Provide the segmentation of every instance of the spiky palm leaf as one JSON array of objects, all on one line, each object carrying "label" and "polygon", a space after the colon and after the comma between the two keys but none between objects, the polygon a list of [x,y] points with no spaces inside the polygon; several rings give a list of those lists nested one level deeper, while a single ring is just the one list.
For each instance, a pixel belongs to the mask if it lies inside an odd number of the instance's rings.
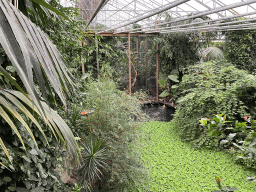
[{"label": "spiky palm leaf", "polygon": [[205,58],[212,59],[217,59],[219,60],[224,59],[224,55],[222,50],[217,47],[209,47],[205,49],[204,49],[202,53],[202,59],[207,59]]},{"label": "spiky palm leaf", "polygon": [[83,162],[84,162],[81,167],[79,167],[78,171],[83,175],[82,178],[81,182],[86,188],[90,188],[91,184],[92,185],[96,178],[100,179],[100,175],[101,173],[100,168],[105,168],[106,164],[107,155],[106,151],[105,142],[102,140],[92,140],[92,139],[87,143],[83,143],[83,148],[82,152]]},{"label": "spiky palm leaf", "polygon": [[[33,135],[29,127],[19,113],[14,109],[17,108],[29,118],[37,127],[41,132],[44,135],[40,126],[36,120],[26,108],[23,104],[24,103],[32,110],[39,114],[48,125],[55,136],[66,143],[67,143],[68,147],[76,159],[79,159],[79,148],[71,131],[64,121],[56,112],[49,108],[45,103],[41,101],[34,87],[34,78],[36,78],[44,98],[47,100],[47,88],[49,92],[51,92],[50,87],[55,91],[65,106],[66,106],[64,93],[69,93],[68,85],[73,85],[69,72],[57,49],[46,35],[34,24],[8,1],[6,0],[0,0],[0,44],[11,62],[15,68],[28,94],[28,96],[21,88],[10,76],[1,65],[0,68],[0,72],[21,92],[1,89],[0,98],[0,115],[10,126],[15,132],[24,146],[24,144],[17,128],[10,116],[14,116],[26,128],[36,144],[36,142]],[[8,153],[3,143],[1,142],[1,147],[9,158]]]},{"label": "spiky palm leaf", "polygon": [[[39,83],[40,88],[46,100],[46,87],[51,86],[57,94],[65,106],[65,97],[63,90],[68,94],[68,87],[66,82],[72,85],[72,82],[68,73],[69,73],[66,66],[57,49],[45,34],[26,17],[8,2],[6,0],[2,0],[0,3],[0,43],[5,52],[12,63],[28,92],[37,106],[41,110],[38,96],[36,94],[33,84],[33,70]],[[45,79],[49,79],[49,83]]]},{"label": "spiky palm leaf", "polygon": [[56,16],[60,16],[71,22],[71,20],[65,15],[57,9],[50,5],[44,0],[19,0],[17,8],[26,16],[32,20],[38,25],[44,25],[47,18],[52,16],[52,15]]},{"label": "spiky palm leaf", "polygon": [[[26,148],[22,138],[17,127],[13,121],[13,116],[23,125],[34,141],[37,146],[37,143],[32,132],[30,128],[22,116],[18,113],[16,108],[27,117],[31,120],[40,131],[44,137],[48,145],[48,142],[43,130],[36,118],[32,115],[30,111],[37,113],[38,115],[42,117],[40,112],[33,102],[22,93],[18,91],[8,90],[4,89],[0,89],[0,115],[11,127],[18,137],[25,150]],[[41,101],[41,104],[44,109],[46,118],[49,120],[46,123],[54,135],[57,140],[59,139],[64,145],[67,145],[67,147],[72,154],[78,161],[79,155],[78,146],[73,134],[63,119],[52,109],[45,103]],[[0,144],[5,153],[10,161],[11,163],[11,159],[7,150],[0,137]]]}]

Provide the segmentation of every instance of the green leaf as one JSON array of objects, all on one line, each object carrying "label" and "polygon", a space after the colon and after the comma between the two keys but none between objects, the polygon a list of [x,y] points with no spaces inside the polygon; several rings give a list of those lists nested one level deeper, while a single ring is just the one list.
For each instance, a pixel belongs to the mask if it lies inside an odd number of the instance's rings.
[{"label": "green leaf", "polygon": [[166,85],[166,80],[162,78],[160,78],[159,80],[158,78],[158,83],[159,83],[161,87],[165,87]]},{"label": "green leaf", "polygon": [[220,145],[223,145],[229,142],[229,140],[221,140],[220,143]]},{"label": "green leaf", "polygon": [[170,88],[173,89],[175,89],[179,87],[178,85],[174,85]]},{"label": "green leaf", "polygon": [[[10,118],[3,108],[0,105],[0,114],[2,117],[10,126],[16,134],[21,142],[24,148],[25,150],[26,148],[20,134],[18,130],[11,119]],[[6,148],[5,148],[3,143],[0,137],[0,143],[2,148],[5,152],[11,163],[11,161],[9,155]]]},{"label": "green leaf", "polygon": [[17,99],[11,94],[8,92],[3,90],[1,91],[0,89],[0,93],[1,93],[7,98],[11,101],[12,101],[13,105],[14,105],[20,109],[22,113],[23,112],[27,117],[29,117],[30,121],[31,119],[32,121],[38,128],[42,134],[46,141],[48,145],[49,145],[49,144],[43,131],[39,123],[38,122],[25,106]]},{"label": "green leaf", "polygon": [[45,171],[40,163],[37,163],[37,166],[39,170],[41,177],[45,179],[46,177],[47,179],[47,173],[46,175]]},{"label": "green leaf", "polygon": [[178,83],[179,81],[177,78],[179,77],[175,75],[170,75],[167,77],[173,81]]},{"label": "green leaf", "polygon": [[4,177],[3,180],[7,182],[9,182],[13,180],[9,177]]},{"label": "green leaf", "polygon": [[32,1],[41,5],[42,6],[43,6],[48,9],[52,11],[60,16],[61,16],[66,19],[70,21],[71,23],[72,21],[70,19],[61,12],[47,3],[43,0],[32,0]]},{"label": "green leaf", "polygon": [[30,152],[32,155],[38,155],[37,151],[35,149],[31,149]]},{"label": "green leaf", "polygon": [[12,66],[8,66],[7,65],[6,70],[12,73],[16,71],[14,67]]},{"label": "green leaf", "polygon": [[6,78],[10,81],[12,85],[13,85],[21,92],[25,95],[27,94],[23,91],[23,90],[16,82],[8,72],[0,65],[0,71],[2,72],[5,77]]},{"label": "green leaf", "polygon": [[28,157],[24,156],[21,157],[27,161],[27,162],[31,163],[31,161]]},{"label": "green leaf", "polygon": [[34,141],[37,146],[37,144],[33,134],[31,130],[27,124],[22,117],[16,110],[5,98],[1,97],[0,98],[0,105],[1,103],[4,107],[5,108],[11,112],[9,113],[12,113],[21,123],[26,129],[28,133],[29,133],[31,137]]},{"label": "green leaf", "polygon": [[165,90],[158,96],[161,97],[165,97],[169,95],[168,91],[166,90]]},{"label": "green leaf", "polygon": [[11,191],[16,191],[16,187],[10,186],[7,188]]},{"label": "green leaf", "polygon": [[81,80],[86,80],[84,79],[88,78],[88,73],[84,73],[81,77]]}]

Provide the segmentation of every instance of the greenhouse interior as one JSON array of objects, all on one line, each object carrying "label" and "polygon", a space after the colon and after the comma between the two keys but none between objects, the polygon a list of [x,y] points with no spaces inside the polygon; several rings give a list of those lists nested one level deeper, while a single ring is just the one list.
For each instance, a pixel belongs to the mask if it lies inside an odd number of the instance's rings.
[{"label": "greenhouse interior", "polygon": [[223,192],[232,191],[251,192],[256,191],[256,0],[0,0],[0,191],[7,192],[135,192]]}]

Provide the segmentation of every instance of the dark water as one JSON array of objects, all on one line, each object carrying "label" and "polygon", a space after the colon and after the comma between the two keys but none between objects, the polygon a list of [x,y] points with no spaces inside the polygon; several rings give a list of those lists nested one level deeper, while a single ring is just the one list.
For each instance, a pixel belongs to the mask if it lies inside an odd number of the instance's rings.
[{"label": "dark water", "polygon": [[151,118],[154,118],[159,121],[168,121],[172,120],[175,110],[174,108],[164,107],[163,105],[155,104],[149,104],[142,106],[142,110],[148,114]]}]

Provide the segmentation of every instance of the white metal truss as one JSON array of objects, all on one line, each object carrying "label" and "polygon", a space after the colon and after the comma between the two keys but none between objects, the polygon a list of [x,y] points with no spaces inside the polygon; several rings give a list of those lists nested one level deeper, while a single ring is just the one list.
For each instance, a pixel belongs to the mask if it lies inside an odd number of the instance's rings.
[{"label": "white metal truss", "polygon": [[[153,33],[157,32],[161,33],[195,31],[204,30],[227,30],[250,29],[255,28],[256,6],[256,0],[78,0],[76,6],[81,9],[81,19],[85,20],[88,24],[88,29],[98,29],[98,33],[105,31],[112,31],[116,33],[127,32],[131,32],[131,33],[139,31],[149,33]],[[242,21],[237,22],[237,18]]]}]

